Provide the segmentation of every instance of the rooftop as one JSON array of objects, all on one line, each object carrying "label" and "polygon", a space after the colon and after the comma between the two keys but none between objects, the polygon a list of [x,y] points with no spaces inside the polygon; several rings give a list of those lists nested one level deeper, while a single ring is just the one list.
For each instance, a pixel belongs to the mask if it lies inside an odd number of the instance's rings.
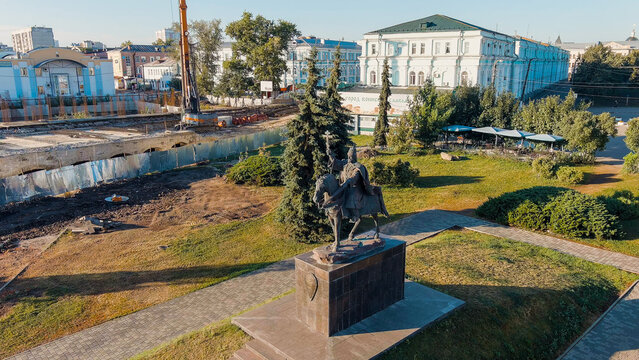
[{"label": "rooftop", "polygon": [[167,47],[162,45],[130,45],[128,46],[115,49],[120,51],[139,52],[165,52],[167,51]]},{"label": "rooftop", "polygon": [[339,40],[335,40],[325,39],[313,37],[301,37],[294,40],[295,43],[299,46],[308,46],[320,48],[335,48],[338,46],[343,49],[362,49],[356,42]]},{"label": "rooftop", "polygon": [[496,32],[485,28],[484,28],[459,20],[443,15],[437,14],[424,18],[396,25],[367,33],[370,34],[388,34],[409,33],[432,32],[459,31],[475,31],[479,30],[483,31]]},{"label": "rooftop", "polygon": [[144,67],[162,67],[175,66],[177,65],[177,61],[171,58],[166,58],[162,59],[159,59],[149,63],[145,64]]}]

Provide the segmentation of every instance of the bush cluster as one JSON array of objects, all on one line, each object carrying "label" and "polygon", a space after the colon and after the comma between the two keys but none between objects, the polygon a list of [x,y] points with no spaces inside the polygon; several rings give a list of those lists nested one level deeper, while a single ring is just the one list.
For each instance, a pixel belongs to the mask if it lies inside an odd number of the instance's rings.
[{"label": "bush cluster", "polygon": [[639,218],[639,199],[635,197],[631,191],[625,190],[615,191],[610,195],[608,196],[603,195],[596,198],[605,205],[608,212],[620,218],[620,220],[629,220]]},{"label": "bush cluster", "polygon": [[373,163],[371,174],[371,180],[377,184],[382,185],[388,185],[404,187],[408,187],[414,185],[416,179],[419,175],[419,170],[411,166],[409,162],[403,162],[400,158],[393,164],[387,164],[377,161]]},{"label": "bush cluster", "polygon": [[541,157],[534,160],[532,164],[533,169],[535,173],[536,173],[541,177],[547,179],[552,179],[556,177],[556,173],[558,169],[559,165],[554,159],[547,157]]},{"label": "bush cluster", "polygon": [[583,171],[569,166],[565,166],[559,168],[556,173],[558,180],[565,184],[574,185],[578,184],[583,183],[585,177]]},{"label": "bush cluster", "polygon": [[624,157],[624,162],[623,166],[622,171],[627,174],[638,174],[639,172],[639,154],[635,153],[630,153]]},{"label": "bush cluster", "polygon": [[247,184],[261,186],[276,186],[282,184],[281,174],[283,173],[278,159],[270,156],[256,155],[258,156],[252,156],[240,162],[231,168],[226,175],[227,179],[232,182],[238,184]]},{"label": "bush cluster", "polygon": [[[571,155],[560,155],[554,158],[548,157],[541,157],[534,160],[532,164],[533,170],[541,177],[547,179],[557,179],[563,183],[569,185],[573,185],[582,183],[585,177],[584,172],[569,165],[572,165],[574,160]],[[578,158],[580,161],[584,159]]]},{"label": "bush cluster", "polygon": [[535,187],[506,194],[489,200],[477,209],[477,214],[482,217],[505,224],[533,230],[548,231],[573,237],[580,238],[614,239],[621,236],[620,217],[609,210],[609,206],[602,199],[597,198],[568,189],[552,187]]}]

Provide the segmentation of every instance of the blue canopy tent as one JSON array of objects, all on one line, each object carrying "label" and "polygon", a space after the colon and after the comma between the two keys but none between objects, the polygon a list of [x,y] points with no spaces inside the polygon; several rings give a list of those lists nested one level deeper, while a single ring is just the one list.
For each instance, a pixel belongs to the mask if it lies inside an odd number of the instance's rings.
[{"label": "blue canopy tent", "polygon": [[505,130],[498,133],[499,137],[500,136],[511,138],[522,139],[521,142],[520,147],[523,147],[524,143],[524,139],[531,136],[533,136],[536,134],[532,133],[518,130]]},{"label": "blue canopy tent", "polygon": [[455,133],[462,132],[469,132],[476,128],[473,127],[460,125],[452,125],[450,126],[445,127],[442,129],[446,132],[451,132]]},{"label": "blue canopy tent", "polygon": [[471,131],[476,128],[473,127],[461,125],[453,125],[445,127],[441,130],[443,130],[446,132],[445,139],[446,139],[446,143],[448,143],[448,133],[462,133],[471,132]]},{"label": "blue canopy tent", "polygon": [[546,134],[537,134],[539,135],[530,136],[526,138],[527,140],[535,142],[539,142],[550,143],[551,145],[551,151],[554,144],[557,143],[565,142],[565,140],[563,137],[554,135]]},{"label": "blue canopy tent", "polygon": [[552,143],[558,143],[566,141],[563,137],[559,136],[552,135],[546,134],[540,134],[536,135],[530,136],[526,138],[527,140],[534,141]]},{"label": "blue canopy tent", "polygon": [[495,146],[497,146],[498,139],[499,137],[499,133],[503,132],[504,130],[499,128],[491,127],[481,127],[483,128],[478,128],[471,130],[476,133],[495,135]]}]

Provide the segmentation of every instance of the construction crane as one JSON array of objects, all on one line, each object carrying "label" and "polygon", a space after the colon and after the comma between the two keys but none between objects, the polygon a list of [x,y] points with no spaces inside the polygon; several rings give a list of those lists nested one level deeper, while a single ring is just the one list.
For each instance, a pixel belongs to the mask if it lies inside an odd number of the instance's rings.
[{"label": "construction crane", "polygon": [[222,123],[218,121],[218,117],[216,113],[202,113],[200,109],[199,99],[194,68],[191,58],[191,47],[189,41],[189,34],[187,16],[187,7],[186,0],[179,0],[180,18],[180,38],[181,56],[182,78],[182,102],[183,112],[181,125],[189,127],[194,126],[216,126],[221,127],[227,125],[226,122]]}]

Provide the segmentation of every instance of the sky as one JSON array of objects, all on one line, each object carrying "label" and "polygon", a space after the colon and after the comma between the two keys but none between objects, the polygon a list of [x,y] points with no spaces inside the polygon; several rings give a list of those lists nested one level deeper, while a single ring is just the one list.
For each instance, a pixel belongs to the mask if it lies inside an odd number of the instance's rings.
[{"label": "sky", "polygon": [[[634,24],[639,24],[639,0],[509,0],[485,0],[481,1],[463,0],[434,1],[420,0],[326,0],[309,2],[282,0],[259,1],[255,0],[233,1],[225,0],[187,0],[190,20],[222,19],[223,26],[241,17],[244,11],[260,14],[270,19],[283,19],[295,23],[303,34],[333,39],[359,40],[364,33],[389,26],[437,14],[442,14],[480,26],[508,34],[528,36],[541,41],[554,41],[559,34],[564,42],[584,42],[624,40],[630,35]],[[89,2],[74,0],[0,0],[0,42],[11,46],[10,31],[34,25],[52,27],[56,38],[62,47],[84,40],[100,41],[113,48],[127,39],[136,44],[149,44],[155,40],[155,31],[170,25],[173,20],[178,20],[178,0],[111,0],[103,2]]]}]

